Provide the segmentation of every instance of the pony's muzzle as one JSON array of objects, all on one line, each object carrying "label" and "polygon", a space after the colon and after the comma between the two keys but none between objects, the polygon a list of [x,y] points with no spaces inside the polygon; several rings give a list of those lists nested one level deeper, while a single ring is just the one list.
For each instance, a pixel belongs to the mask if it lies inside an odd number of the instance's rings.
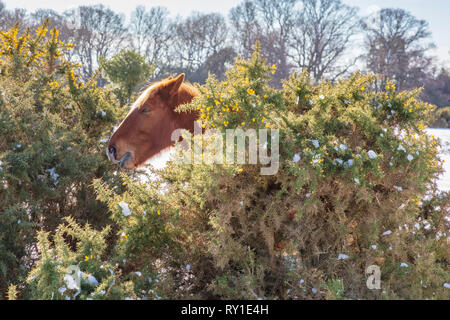
[{"label": "pony's muzzle", "polygon": [[124,167],[126,162],[131,158],[131,154],[132,153],[128,152],[126,153],[125,153],[119,161],[119,165],[121,169],[122,168]]},{"label": "pony's muzzle", "polygon": [[118,155],[117,148],[114,146],[108,146],[106,150],[107,155],[110,161],[114,163],[114,164],[118,164],[121,168],[123,168],[128,160],[132,157],[132,154],[130,152],[126,152],[120,159],[117,159],[117,153]]},{"label": "pony's muzzle", "polygon": [[106,148],[106,153],[108,157],[109,160],[114,163],[120,163],[118,162],[120,161],[116,160],[117,150],[115,146],[110,146]]},{"label": "pony's muzzle", "polygon": [[117,151],[116,147],[114,146],[110,146],[108,149],[108,153],[114,158],[116,157]]}]

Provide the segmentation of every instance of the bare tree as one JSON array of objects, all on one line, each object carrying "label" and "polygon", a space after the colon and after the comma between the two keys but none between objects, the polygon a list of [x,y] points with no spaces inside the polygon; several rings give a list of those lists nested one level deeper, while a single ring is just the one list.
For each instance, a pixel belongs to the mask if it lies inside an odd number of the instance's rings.
[{"label": "bare tree", "polygon": [[357,15],[357,9],[343,4],[341,0],[302,0],[303,8],[296,17],[296,24],[290,36],[290,48],[289,55],[297,68],[302,69],[307,69],[314,80],[317,81],[325,77],[335,79],[348,71],[350,67],[354,65],[356,57],[348,62],[341,61],[348,48],[351,46],[351,38],[361,29]]},{"label": "bare tree", "polygon": [[259,21],[257,9],[255,3],[250,0],[246,0],[230,10],[229,17],[232,27],[232,37],[234,45],[237,48],[238,54],[247,59],[250,57],[253,51],[253,47],[261,32],[261,28]]},{"label": "bare tree", "polygon": [[174,24],[175,37],[173,43],[173,50],[171,53],[177,68],[184,68],[189,72],[194,72],[203,68],[206,62],[209,57],[216,54],[222,49],[226,47],[228,30],[224,17],[216,13],[206,14],[195,13],[178,23]]},{"label": "bare tree", "polygon": [[68,20],[69,27],[72,31],[71,40],[75,45],[74,51],[76,59],[81,63],[83,75],[86,79],[91,76],[98,65],[98,61],[101,56],[108,57],[120,50],[121,46],[127,35],[124,25],[124,16],[104,7],[103,5],[97,5],[93,6],[81,6],[75,9],[67,11],[64,14]]},{"label": "bare tree", "polygon": [[174,34],[169,17],[169,11],[163,7],[152,7],[147,13],[144,6],[138,6],[132,14],[129,29],[132,47],[150,60],[156,67],[154,76],[158,78],[163,70],[163,65],[167,64],[168,59],[169,45],[175,35]]},{"label": "bare tree", "polygon": [[59,14],[55,11],[51,9],[38,9],[34,12],[29,14],[29,21],[32,27],[34,27],[38,26],[44,22],[44,20],[48,20],[48,26],[50,29],[53,28],[60,28],[64,23],[64,19],[63,15]]},{"label": "bare tree", "polygon": [[424,85],[424,90],[422,93],[422,97],[424,101],[431,103],[435,105],[439,108],[450,107],[450,71],[442,67],[439,72],[435,75],[430,76],[427,80]]},{"label": "bare tree", "polygon": [[225,78],[225,74],[227,70],[231,68],[235,59],[237,54],[232,47],[226,47],[221,49],[216,53],[209,56],[205,64],[205,71],[215,75],[217,79],[222,80]]},{"label": "bare tree", "polygon": [[7,21],[6,22],[7,18],[8,12],[6,8],[4,3],[1,0],[0,2],[0,31],[3,31],[7,29],[6,27]]},{"label": "bare tree", "polygon": [[263,29],[263,33],[259,39],[263,49],[263,55],[267,58],[269,62],[277,65],[277,72],[274,78],[273,84],[277,85],[281,79],[285,79],[289,76],[292,66],[288,61],[289,39],[295,24],[296,6],[299,0],[255,0],[256,6],[261,14]]},{"label": "bare tree", "polygon": [[243,57],[248,58],[253,51],[254,44],[258,40],[261,44],[262,55],[266,58],[268,63],[277,65],[277,72],[272,83],[275,87],[280,85],[280,80],[288,76],[292,66],[288,61],[289,39],[289,35],[294,27],[296,7],[298,0],[247,0],[236,7],[230,10],[230,20],[234,28],[235,42],[238,42],[239,52]]},{"label": "bare tree", "polygon": [[4,31],[16,26],[22,31],[28,26],[27,13],[25,9],[17,9],[17,8],[12,11],[7,10],[3,2],[0,2],[0,31]]},{"label": "bare tree", "polygon": [[70,29],[65,16],[51,9],[39,9],[34,12],[29,14],[29,23],[32,28],[36,28],[41,25],[42,25],[44,21],[48,21],[48,29],[55,29],[59,30],[59,39],[64,42],[69,42],[72,35],[73,35],[73,31]]},{"label": "bare tree", "polygon": [[130,25],[129,23],[128,30],[130,33],[130,41],[133,48],[135,50],[141,54],[143,54],[144,49],[147,36],[148,35],[147,30],[147,22],[146,24],[147,15],[144,6],[137,6],[131,14]]},{"label": "bare tree", "polygon": [[367,50],[366,59],[367,68],[372,72],[383,75],[396,81],[398,89],[410,88],[422,85],[431,65],[431,58],[426,56],[427,51],[435,46],[431,43],[424,43],[431,36],[427,22],[416,18],[406,11],[401,9],[392,9],[388,8],[382,10],[366,19],[363,24],[365,32],[365,41]]}]

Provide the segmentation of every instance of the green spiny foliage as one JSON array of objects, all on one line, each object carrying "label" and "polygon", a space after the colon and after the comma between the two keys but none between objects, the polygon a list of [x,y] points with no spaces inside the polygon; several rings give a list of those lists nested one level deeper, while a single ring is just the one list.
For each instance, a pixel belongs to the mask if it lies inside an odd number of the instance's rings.
[{"label": "green spiny foliage", "polygon": [[434,116],[431,122],[431,125],[435,128],[450,128],[450,107],[446,107],[436,110],[436,111]]},{"label": "green spiny foliage", "polygon": [[13,285],[11,285],[8,287],[8,291],[7,296],[8,300],[16,300],[17,298],[18,293],[17,286]]},{"label": "green spiny foliage", "polygon": [[[100,231],[93,230],[88,223],[83,227],[79,226],[72,218],[66,218],[66,224],[61,224],[54,236],[52,245],[49,240],[49,234],[44,232],[38,233],[38,243],[42,253],[39,260],[34,269],[30,272],[27,282],[31,296],[40,299],[73,299],[77,297],[81,299],[93,298],[98,299],[118,298],[129,293],[134,298],[133,291],[129,291],[129,284],[125,281],[120,283],[117,267],[108,262],[102,260],[108,247],[106,240],[110,230],[109,226]],[[80,287],[76,287],[75,283],[77,276],[80,282]],[[67,238],[73,240],[68,244]],[[75,269],[77,274],[71,274]]]},{"label": "green spiny foliage", "polygon": [[[280,169],[276,175],[260,176],[260,165],[179,164],[171,161],[166,168],[158,172],[158,180],[144,186],[138,181],[124,176],[126,188],[109,189],[99,182],[95,183],[100,199],[109,204],[121,232],[128,235],[126,249],[139,248],[139,256],[130,251],[122,251],[127,260],[127,270],[139,270],[151,265],[165,275],[165,286],[160,286],[160,296],[174,298],[199,297],[254,299],[259,297],[289,299],[393,298],[398,299],[449,297],[444,285],[448,272],[448,219],[444,218],[449,209],[449,194],[436,192],[434,180],[441,171],[440,160],[436,155],[438,142],[422,130],[434,107],[417,100],[418,91],[397,92],[394,83],[388,83],[383,91],[374,90],[375,77],[356,74],[347,80],[333,84],[325,82],[315,85],[311,84],[307,73],[295,74],[284,82],[284,88],[278,91],[269,87],[270,75],[276,70],[275,66],[265,66],[257,50],[250,61],[238,60],[225,81],[220,82],[210,77],[205,86],[199,88],[202,94],[179,110],[199,110],[204,128],[214,128],[223,132],[228,128],[280,129]],[[382,290],[369,290],[366,286],[365,269],[372,264],[381,267]],[[125,217],[126,210],[117,203],[129,204],[130,214]],[[153,228],[148,235],[139,225]],[[167,230],[166,237],[159,237],[162,229]],[[151,216],[143,218],[145,212]]]},{"label": "green spiny foliage", "polygon": [[150,77],[154,69],[146,59],[137,52],[132,50],[122,50],[110,59],[100,58],[100,66],[104,71],[109,81],[111,81],[115,86],[114,91],[120,100],[122,104],[128,104],[133,93],[137,88],[140,85]]},{"label": "green spiny foliage", "polygon": [[[282,299],[401,299],[448,298],[448,289],[442,285],[448,280],[448,214],[450,203],[448,194],[436,191],[434,180],[442,170],[437,155],[438,142],[423,131],[433,107],[416,99],[418,91],[398,92],[391,82],[381,91],[375,91],[375,77],[358,74],[337,83],[310,84],[308,73],[293,74],[280,91],[270,88],[269,81],[276,68],[265,65],[257,47],[250,61],[238,59],[224,82],[209,78],[205,86],[199,87],[201,94],[179,110],[198,110],[205,129],[213,128],[222,132],[229,128],[279,129],[280,135],[280,167],[275,175],[260,176],[261,165],[215,164],[184,164],[170,161],[165,169],[154,171],[151,181],[143,184],[142,176],[122,173],[112,180],[106,171],[92,180],[98,199],[110,212],[110,228],[89,218],[89,225],[82,226],[70,218],[52,234],[39,232],[39,260],[28,278],[26,290],[31,298],[158,299],[214,298],[245,299],[267,298]],[[366,287],[365,269],[372,264],[381,268],[381,290],[371,290]],[[67,275],[71,264],[80,267],[84,279],[79,294],[68,288]],[[74,219],[85,222],[73,213]]]},{"label": "green spiny foliage", "polygon": [[108,130],[124,112],[120,107],[112,94],[96,87],[96,81],[82,82],[76,74],[77,66],[65,59],[65,54],[74,46],[60,42],[57,30],[48,31],[44,24],[34,32],[30,30],[20,35],[16,27],[0,34],[0,91],[0,188],[0,289],[3,293],[10,283],[22,283],[37,254],[35,235],[37,228],[53,232],[61,222],[63,217],[71,216],[82,222],[88,221],[98,226],[104,226],[108,220],[106,206],[96,200],[91,184],[93,178],[103,177],[108,181],[115,178],[108,171],[109,166],[103,154],[104,144],[99,141],[106,137]]}]

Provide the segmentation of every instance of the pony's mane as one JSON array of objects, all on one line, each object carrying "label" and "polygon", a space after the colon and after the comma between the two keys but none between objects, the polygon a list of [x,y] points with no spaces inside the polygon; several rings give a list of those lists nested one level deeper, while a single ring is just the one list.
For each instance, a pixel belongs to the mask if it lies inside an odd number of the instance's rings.
[{"label": "pony's mane", "polygon": [[[170,76],[170,77],[163,79],[155,81],[149,81],[141,86],[140,90],[139,91],[136,96],[139,97],[143,95],[150,87],[156,87],[174,78]],[[200,93],[196,87],[195,86],[195,85],[187,81],[184,81],[181,86],[180,89],[185,90],[189,95],[190,93],[192,96],[196,96]]]},{"label": "pony's mane", "polygon": [[193,96],[199,95],[200,94],[199,90],[195,87],[195,85],[189,82],[183,82],[181,88],[185,90],[185,91]]}]

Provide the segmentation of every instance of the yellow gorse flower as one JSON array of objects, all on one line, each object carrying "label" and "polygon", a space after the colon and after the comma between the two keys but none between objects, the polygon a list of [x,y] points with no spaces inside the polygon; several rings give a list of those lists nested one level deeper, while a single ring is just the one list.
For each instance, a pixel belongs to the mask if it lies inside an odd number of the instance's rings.
[{"label": "yellow gorse flower", "polygon": [[52,82],[49,82],[49,87],[51,88],[55,88],[55,89],[59,87],[59,86],[58,82],[54,81],[50,81]]}]

